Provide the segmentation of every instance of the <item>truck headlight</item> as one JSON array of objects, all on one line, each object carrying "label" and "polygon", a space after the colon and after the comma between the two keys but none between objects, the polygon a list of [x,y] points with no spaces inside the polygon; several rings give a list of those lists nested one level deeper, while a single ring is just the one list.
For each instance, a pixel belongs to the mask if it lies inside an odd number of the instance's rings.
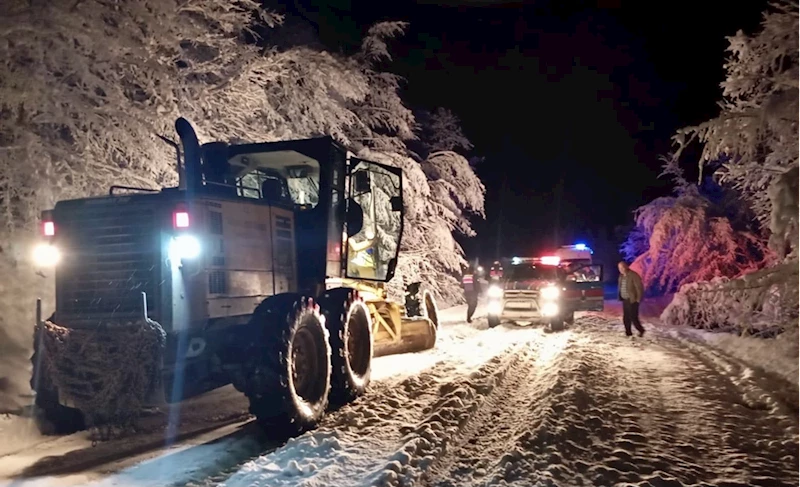
[{"label": "truck headlight", "polygon": [[171,258],[175,260],[188,259],[192,259],[196,258],[200,255],[201,249],[199,240],[195,236],[189,235],[180,235],[173,238],[170,243],[169,253]]},{"label": "truck headlight", "polygon": [[488,288],[488,292],[487,293],[489,298],[501,298],[503,295],[503,290],[500,286],[493,285]]},{"label": "truck headlight", "polygon": [[53,267],[58,264],[61,258],[61,254],[58,248],[51,244],[45,243],[41,243],[34,248],[33,253],[33,259],[36,266],[43,267]]},{"label": "truck headlight", "polygon": [[541,289],[540,294],[543,299],[550,300],[554,300],[558,298],[560,294],[560,290],[554,286],[548,286]]},{"label": "truck headlight", "polygon": [[542,309],[542,315],[546,317],[552,317],[558,315],[559,311],[558,305],[554,302],[548,302],[543,304]]}]

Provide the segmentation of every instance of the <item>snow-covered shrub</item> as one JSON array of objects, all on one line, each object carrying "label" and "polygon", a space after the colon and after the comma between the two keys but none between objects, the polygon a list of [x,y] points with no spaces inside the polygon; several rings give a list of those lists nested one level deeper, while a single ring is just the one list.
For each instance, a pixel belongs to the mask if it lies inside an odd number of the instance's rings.
[{"label": "snow-covered shrub", "polygon": [[661,318],[666,324],[690,326],[712,330],[729,331],[738,333],[771,336],[788,329],[796,329],[798,325],[798,261],[789,261],[771,267],[747,274],[736,279],[716,278],[709,281],[691,283],[683,286],[664,311]]},{"label": "snow-covered shrub", "polygon": [[54,287],[53,276],[40,273],[28,262],[28,254],[36,236],[27,232],[17,232],[13,239],[5,232],[0,232],[0,273],[4,278],[0,283],[0,343],[0,392],[0,412],[14,411],[28,404],[29,400],[19,395],[29,389],[31,348],[35,321],[35,301],[37,297],[43,300],[45,310],[51,310],[54,302]]},{"label": "snow-covered shrub", "polygon": [[738,228],[719,207],[691,186],[677,196],[659,198],[636,210],[636,225],[622,249],[629,259],[634,252],[638,253],[631,267],[641,274],[646,291],[652,295],[675,292],[684,284],[722,277],[733,278],[761,268],[770,254],[763,239],[759,236]]}]

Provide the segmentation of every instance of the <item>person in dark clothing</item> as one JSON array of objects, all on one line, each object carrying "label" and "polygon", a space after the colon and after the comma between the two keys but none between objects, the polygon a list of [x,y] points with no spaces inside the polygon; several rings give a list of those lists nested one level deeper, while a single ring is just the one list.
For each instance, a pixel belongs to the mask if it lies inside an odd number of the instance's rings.
[{"label": "person in dark clothing", "polygon": [[462,283],[467,303],[467,322],[472,323],[472,318],[477,306],[480,289],[480,284],[473,270],[473,266],[469,264],[462,277]]},{"label": "person in dark clothing", "polygon": [[645,331],[639,319],[639,306],[643,297],[643,285],[642,280],[639,274],[629,268],[628,264],[623,261],[618,264],[620,275],[618,283],[618,296],[622,303],[623,307],[623,322],[627,336],[632,336],[632,325],[637,329],[640,337],[644,335]]}]

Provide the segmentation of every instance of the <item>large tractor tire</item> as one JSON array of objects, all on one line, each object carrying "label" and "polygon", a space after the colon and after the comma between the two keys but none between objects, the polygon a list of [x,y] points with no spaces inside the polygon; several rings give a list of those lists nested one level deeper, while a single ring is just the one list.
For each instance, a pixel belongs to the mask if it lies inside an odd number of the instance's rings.
[{"label": "large tractor tire", "polygon": [[488,315],[487,320],[488,318],[488,327],[491,328],[497,327],[500,323],[500,317],[497,315]]},{"label": "large tractor tire", "polygon": [[328,333],[318,306],[312,299],[293,294],[271,296],[255,309],[250,326],[255,330],[246,351],[243,367],[245,381],[243,389],[250,402],[250,411],[266,431],[281,436],[290,436],[315,427],[326,411],[330,387],[331,365]]},{"label": "large tractor tire", "polygon": [[64,406],[59,403],[59,391],[52,381],[42,339],[40,335],[44,331],[44,326],[37,326],[34,333],[33,348],[33,353],[31,357],[32,369],[32,374],[30,382],[31,389],[35,392],[34,407],[34,415],[38,427],[43,434],[65,435],[74,433],[85,429],[86,425],[84,416],[80,410]]},{"label": "large tractor tire", "polygon": [[356,291],[348,288],[336,288],[327,291],[318,301],[324,316],[330,339],[332,372],[331,381],[330,406],[337,408],[365,393],[370,381],[373,352],[372,322],[369,310]]}]

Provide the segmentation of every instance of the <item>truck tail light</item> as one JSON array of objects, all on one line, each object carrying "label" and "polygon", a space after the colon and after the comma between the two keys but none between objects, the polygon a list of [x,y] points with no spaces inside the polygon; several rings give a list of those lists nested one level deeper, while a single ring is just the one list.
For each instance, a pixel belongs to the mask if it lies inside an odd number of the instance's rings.
[{"label": "truck tail light", "polygon": [[189,228],[190,224],[190,217],[188,211],[182,210],[178,210],[173,213],[173,224],[176,229],[184,229]]},{"label": "truck tail light", "polygon": [[41,228],[42,236],[47,237],[51,237],[55,236],[55,229],[56,231],[54,220],[52,214],[52,210],[41,211],[40,219],[41,221]]}]

